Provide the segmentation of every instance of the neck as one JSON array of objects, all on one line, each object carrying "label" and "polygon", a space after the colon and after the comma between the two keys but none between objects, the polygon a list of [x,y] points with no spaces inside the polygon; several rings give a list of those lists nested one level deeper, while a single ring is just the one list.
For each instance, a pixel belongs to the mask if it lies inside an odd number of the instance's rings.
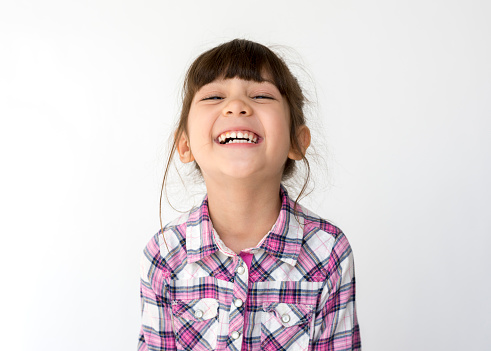
[{"label": "neck", "polygon": [[207,187],[209,212],[214,228],[217,232],[225,245],[237,253],[244,249],[256,246],[259,242],[269,231],[276,221],[280,211],[281,203],[279,194],[280,186],[279,180],[272,182],[245,182],[243,180],[226,184],[212,184],[206,183]]}]

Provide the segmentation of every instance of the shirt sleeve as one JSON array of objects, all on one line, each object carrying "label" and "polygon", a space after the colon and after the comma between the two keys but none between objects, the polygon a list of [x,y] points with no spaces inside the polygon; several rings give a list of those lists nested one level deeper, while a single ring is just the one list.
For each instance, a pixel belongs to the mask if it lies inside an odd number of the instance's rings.
[{"label": "shirt sleeve", "polygon": [[341,232],[335,241],[327,266],[328,278],[322,291],[320,308],[317,312],[314,327],[313,350],[336,351],[361,350],[360,332],[357,319],[355,301],[355,281],[353,256],[350,245],[344,235]]},{"label": "shirt sleeve", "polygon": [[142,318],[142,324],[139,337],[138,346],[138,351],[144,351],[171,350],[176,348],[174,333],[172,327],[172,320],[170,310],[170,304],[165,293],[165,285],[163,275],[158,238],[157,236],[152,239],[144,250],[141,262],[141,282],[140,287]]}]

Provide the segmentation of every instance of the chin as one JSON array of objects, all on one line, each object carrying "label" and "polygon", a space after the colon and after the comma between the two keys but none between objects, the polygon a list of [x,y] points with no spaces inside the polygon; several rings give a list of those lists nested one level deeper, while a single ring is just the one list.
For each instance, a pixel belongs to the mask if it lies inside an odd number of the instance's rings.
[{"label": "chin", "polygon": [[236,169],[229,170],[228,172],[224,172],[224,175],[233,179],[246,179],[253,178],[256,174],[257,176],[257,172],[255,172],[249,168],[243,168],[245,169],[238,168],[234,168]]},{"label": "chin", "polygon": [[211,172],[204,172],[207,173],[204,178],[214,179],[219,182],[225,182],[229,180],[231,181],[240,180],[244,181],[249,180],[253,180],[259,177],[261,172],[256,169],[251,168],[250,164],[247,166],[233,166],[229,165],[229,167],[219,169],[219,170],[215,169]]}]

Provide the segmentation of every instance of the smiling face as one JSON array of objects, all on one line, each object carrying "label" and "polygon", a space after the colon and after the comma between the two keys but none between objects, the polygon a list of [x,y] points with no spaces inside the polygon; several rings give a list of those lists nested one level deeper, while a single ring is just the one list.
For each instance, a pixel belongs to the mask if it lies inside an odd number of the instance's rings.
[{"label": "smiling face", "polygon": [[188,162],[194,160],[198,163],[205,181],[212,180],[219,182],[225,181],[229,178],[242,179],[253,179],[257,181],[281,181],[284,165],[289,156],[294,158],[290,144],[290,114],[287,102],[275,85],[268,81],[258,82],[234,78],[229,79],[219,79],[203,86],[194,96],[188,116],[187,133],[182,135],[178,149],[182,162]]}]

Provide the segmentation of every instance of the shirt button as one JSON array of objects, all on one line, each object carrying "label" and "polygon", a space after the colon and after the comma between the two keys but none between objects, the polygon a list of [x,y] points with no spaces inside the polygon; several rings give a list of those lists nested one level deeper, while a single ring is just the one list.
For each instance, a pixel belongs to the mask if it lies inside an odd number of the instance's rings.
[{"label": "shirt button", "polygon": [[203,311],[199,310],[196,310],[194,315],[196,315],[194,316],[198,319],[201,319],[203,316]]},{"label": "shirt button", "polygon": [[244,274],[245,270],[246,269],[242,266],[239,266],[237,269],[237,273],[240,275]]},{"label": "shirt button", "polygon": [[290,320],[290,316],[288,314],[284,314],[281,318],[282,322],[284,323],[288,323]]},{"label": "shirt button", "polygon": [[243,301],[241,299],[237,299],[234,301],[234,305],[238,308],[239,308],[243,305]]},{"label": "shirt button", "polygon": [[231,337],[236,340],[240,337],[240,333],[238,331],[234,331],[231,333]]}]

